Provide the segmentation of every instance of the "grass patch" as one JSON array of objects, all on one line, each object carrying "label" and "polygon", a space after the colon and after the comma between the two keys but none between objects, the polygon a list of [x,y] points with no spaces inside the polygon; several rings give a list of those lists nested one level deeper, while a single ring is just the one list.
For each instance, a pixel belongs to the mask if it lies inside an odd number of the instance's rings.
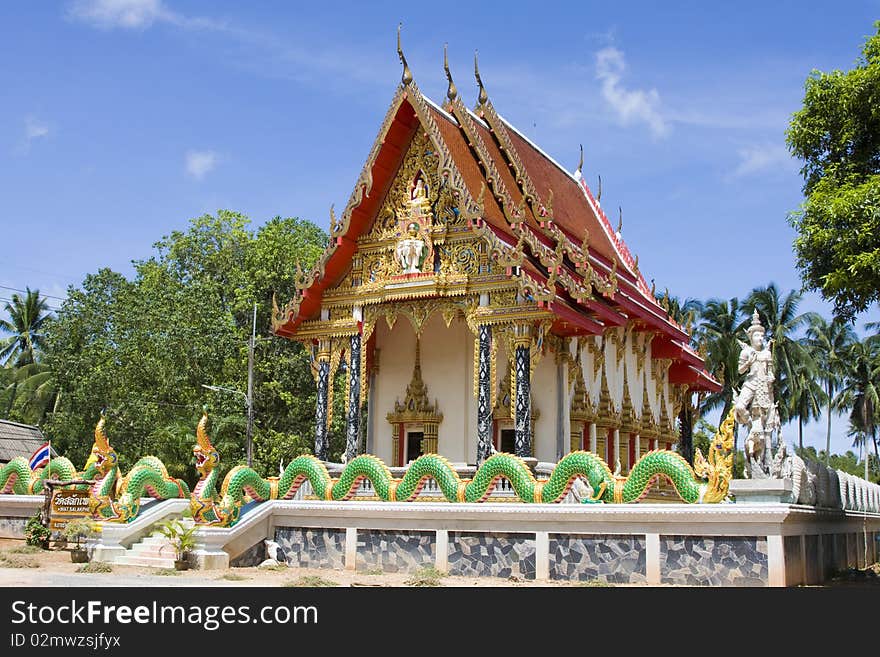
[{"label": "grass patch", "polygon": [[237,573],[226,573],[216,579],[220,579],[230,581],[243,581],[251,579]]},{"label": "grass patch", "polygon": [[112,569],[111,565],[103,562],[90,562],[79,567],[75,572],[82,573],[111,573]]},{"label": "grass patch", "polygon": [[38,562],[33,559],[15,554],[4,553],[0,553],[0,567],[7,568],[39,568],[40,566]]},{"label": "grass patch", "polygon": [[367,570],[363,572],[363,574],[368,575],[383,575],[384,571],[380,568],[373,568]]},{"label": "grass patch", "polygon": [[426,566],[415,571],[404,583],[409,586],[418,587],[432,587],[441,586],[440,579],[447,575],[432,566]]},{"label": "grass patch", "polygon": [[162,568],[156,570],[153,574],[160,576],[176,576],[181,573],[175,569],[171,568]]},{"label": "grass patch", "polygon": [[23,545],[10,549],[7,552],[11,554],[35,554],[40,553],[44,551],[41,547],[24,544]]},{"label": "grass patch", "polygon": [[285,587],[334,587],[338,586],[337,582],[323,578],[319,576],[302,576],[294,580],[284,584]]}]

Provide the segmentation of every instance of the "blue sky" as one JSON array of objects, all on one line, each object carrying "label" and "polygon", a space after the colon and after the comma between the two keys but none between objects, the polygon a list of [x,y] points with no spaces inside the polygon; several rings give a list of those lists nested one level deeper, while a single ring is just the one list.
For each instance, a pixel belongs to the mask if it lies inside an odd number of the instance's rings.
[{"label": "blue sky", "polygon": [[[345,205],[401,75],[394,42],[397,23],[402,20],[404,48],[418,84],[438,102],[445,94],[441,47],[448,41],[451,68],[465,102],[474,102],[472,51],[479,48],[481,74],[495,105],[505,117],[565,166],[576,167],[579,142],[585,145],[585,174],[592,187],[601,173],[604,208],[623,207],[624,236],[648,277],[677,295],[701,298],[743,296],[752,288],[774,280],[783,290],[799,287],[786,215],[801,202],[801,179],[783,144],[789,115],[801,105],[804,80],[811,69],[850,69],[880,12],[880,0],[837,3],[831,13],[826,2],[596,2],[412,3],[202,2],[175,0],[84,0],[72,2],[0,3],[0,37],[5,49],[0,74],[0,180],[5,246],[0,252],[0,285],[22,289],[26,285],[57,297],[102,265],[131,274],[131,260],[150,256],[152,243],[202,213],[228,208],[247,213],[257,225],[276,215],[306,217],[327,228],[329,204]],[[824,446],[824,425],[808,426],[805,442]],[[807,294],[802,309],[831,313],[816,294]],[[843,421],[835,429],[833,449],[848,448]],[[876,307],[857,324],[880,318]]]}]

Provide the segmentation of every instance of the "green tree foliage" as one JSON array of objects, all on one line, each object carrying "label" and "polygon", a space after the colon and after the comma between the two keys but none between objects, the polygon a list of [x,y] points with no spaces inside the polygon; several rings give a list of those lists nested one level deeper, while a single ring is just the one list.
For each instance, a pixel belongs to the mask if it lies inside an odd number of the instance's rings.
[{"label": "green tree foliage", "polygon": [[293,260],[311,264],[322,252],[327,239],[322,230],[305,220],[275,218],[253,232],[246,217],[230,211],[194,218],[186,231],[175,231],[155,244],[156,254],[136,263],[132,281],[106,268],[88,276],[80,287],[72,287],[57,319],[48,332],[47,359],[63,397],[57,412],[50,415],[47,429],[61,452],[81,463],[91,445],[93,428],[102,408],[107,408],[107,430],[124,468],[143,455],[153,453],[164,461],[172,475],[195,479],[191,449],[195,441],[194,430],[203,404],[208,402],[211,412],[210,434],[227,468],[244,460],[246,415],[241,396],[206,391],[203,383],[245,391],[247,376],[247,342],[251,329],[253,303],[257,304],[257,342],[255,350],[255,467],[265,474],[275,474],[281,455],[289,459],[309,450],[312,444],[315,396],[308,355],[298,343],[270,336],[269,327],[273,292],[284,302],[294,292]]},{"label": "green tree foliage", "polygon": [[824,297],[835,304],[835,314],[850,319],[880,298],[880,21],[874,24],[878,32],[867,39],[861,57],[851,71],[812,72],[806,82],[803,108],[793,115],[787,134],[787,143],[792,153],[804,162],[803,168],[805,201],[800,209],[789,216],[798,233],[794,246],[805,287],[820,291]]}]

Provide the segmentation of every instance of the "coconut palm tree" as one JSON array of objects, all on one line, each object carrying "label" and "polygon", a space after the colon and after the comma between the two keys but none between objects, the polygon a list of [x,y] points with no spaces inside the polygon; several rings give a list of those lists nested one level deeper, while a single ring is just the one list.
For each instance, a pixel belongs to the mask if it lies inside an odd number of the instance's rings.
[{"label": "coconut palm tree", "polygon": [[818,376],[825,388],[827,424],[825,459],[826,465],[830,465],[832,416],[835,409],[833,404],[835,396],[842,382],[845,372],[844,358],[857,338],[851,325],[837,316],[830,323],[817,314],[810,317],[810,324],[806,332],[806,345],[818,368]]},{"label": "coconut palm tree", "polygon": [[[698,340],[697,331],[692,328],[696,324],[702,310],[702,302],[688,297],[683,303],[678,298],[671,296],[668,289],[659,296],[658,301],[672,319],[687,330],[691,335],[691,346],[698,347]],[[693,458],[693,430],[697,417],[698,410],[701,405],[699,398],[695,405],[693,395],[688,395],[683,402],[678,416],[679,426],[679,435],[678,452],[690,463]]]},{"label": "coconut palm tree", "polygon": [[805,357],[796,364],[792,377],[786,380],[784,388],[788,389],[787,397],[788,407],[788,417],[798,419],[798,441],[799,449],[803,451],[803,424],[819,417],[823,406],[826,402],[827,396],[822,386],[819,382],[819,373],[816,361],[806,352]]},{"label": "coconut palm tree", "polygon": [[722,385],[722,390],[708,395],[703,402],[701,412],[706,412],[722,406],[721,419],[725,418],[734,402],[735,390],[741,378],[738,369],[739,346],[737,336],[743,327],[745,319],[741,304],[735,296],[729,300],[710,299],[703,308],[697,333],[702,349],[706,354],[706,368]]},{"label": "coconut palm tree", "polygon": [[0,333],[8,334],[0,343],[0,358],[6,365],[20,366],[35,362],[37,358],[36,353],[44,347],[45,339],[43,329],[50,316],[46,299],[39,296],[39,291],[27,289],[26,296],[22,297],[16,293],[12,295],[12,301],[5,304],[5,310],[10,319],[0,319]]},{"label": "coconut palm tree", "polygon": [[800,292],[793,290],[783,297],[775,284],[771,283],[767,287],[754,289],[744,303],[744,307],[757,309],[766,330],[767,337],[772,340],[771,346],[776,376],[774,387],[774,396],[779,402],[778,409],[781,423],[786,423],[791,419],[789,397],[797,394],[796,371],[799,363],[809,358],[806,347],[795,338],[795,334],[810,322],[811,313],[798,314],[797,310],[802,297]]},{"label": "coconut palm tree", "polygon": [[838,408],[850,408],[850,434],[855,437],[854,446],[863,446],[866,460],[869,448],[868,439],[872,441],[876,459],[880,462],[877,441],[877,424],[880,419],[880,336],[874,335],[852,344],[845,358],[846,372],[843,384],[834,402]]},{"label": "coconut palm tree", "polygon": [[[16,293],[12,295],[12,300],[4,305],[9,319],[0,319],[0,334],[6,334],[5,338],[0,339],[0,359],[6,367],[17,369],[35,363],[38,358],[38,352],[45,346],[45,336],[43,330],[50,317],[46,300],[39,295],[39,291],[26,288],[26,295],[22,297]],[[5,417],[10,415],[21,380],[20,372],[4,372],[6,378],[11,379],[6,386],[6,402]]]}]

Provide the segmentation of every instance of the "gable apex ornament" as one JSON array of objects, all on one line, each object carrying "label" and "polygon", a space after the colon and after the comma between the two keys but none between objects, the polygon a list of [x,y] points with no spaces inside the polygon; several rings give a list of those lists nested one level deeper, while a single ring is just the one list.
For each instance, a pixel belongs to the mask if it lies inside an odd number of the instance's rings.
[{"label": "gable apex ornament", "polygon": [[403,67],[403,69],[401,81],[404,86],[408,86],[413,80],[413,76],[402,50],[401,43],[401,36],[402,22],[398,24],[397,35],[397,52],[401,63]]}]

